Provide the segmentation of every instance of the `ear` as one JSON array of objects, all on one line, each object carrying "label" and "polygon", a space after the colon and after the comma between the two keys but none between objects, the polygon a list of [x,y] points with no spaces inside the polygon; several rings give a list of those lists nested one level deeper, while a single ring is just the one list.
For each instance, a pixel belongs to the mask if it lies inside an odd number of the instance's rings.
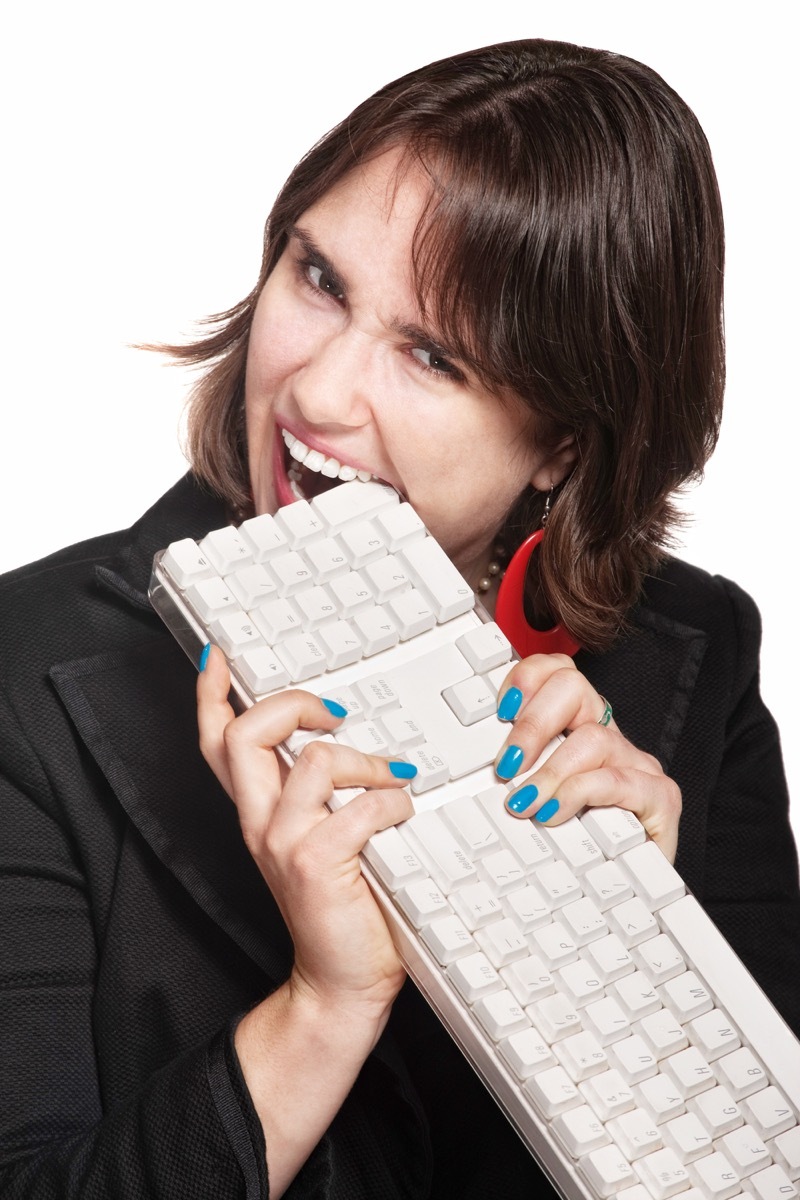
[{"label": "ear", "polygon": [[531,484],[537,491],[547,492],[562,482],[572,470],[577,458],[577,449],[576,440],[574,434],[568,434],[549,451],[543,455],[531,478]]}]

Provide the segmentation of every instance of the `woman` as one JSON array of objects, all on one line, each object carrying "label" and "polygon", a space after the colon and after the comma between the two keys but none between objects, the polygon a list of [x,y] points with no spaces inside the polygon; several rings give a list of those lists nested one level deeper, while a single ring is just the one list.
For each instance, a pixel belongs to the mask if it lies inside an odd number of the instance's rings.
[{"label": "woman", "polygon": [[[758,614],[737,587],[665,558],[673,491],[701,469],[717,435],[723,376],[721,325],[722,223],[709,151],[691,112],[651,70],[619,57],[554,43],[524,42],[489,48],[426,67],[376,93],[309,153],[292,174],[269,216],[261,274],[252,294],[181,358],[210,364],[193,401],[190,434],[193,471],[129,532],[98,540],[7,577],[4,587],[5,760],[3,866],[14,929],[23,929],[4,979],[9,1086],[4,1196],[521,1196],[544,1184],[535,1166],[404,977],[384,924],[358,871],[358,852],[368,837],[412,812],[389,763],[342,748],[311,746],[286,776],[271,749],[299,726],[335,729],[337,718],[302,690],[271,698],[235,719],[222,655],[212,648],[197,683],[201,760],[182,655],[150,611],[145,592],[153,552],[170,542],[273,507],[359,469],[401,489],[474,586],[490,575],[498,539],[510,551],[549,514],[527,601],[534,622],[560,621],[583,648],[575,658],[533,656],[514,669],[503,688],[504,712],[514,724],[496,764],[501,778],[520,776],[555,732],[569,728],[569,738],[509,805],[523,815],[558,823],[587,803],[620,803],[636,812],[796,1028],[797,880],[776,731],[757,694]],[[324,801],[339,784],[369,789],[334,815]],[[601,725],[603,694],[613,697],[621,728]]]}]

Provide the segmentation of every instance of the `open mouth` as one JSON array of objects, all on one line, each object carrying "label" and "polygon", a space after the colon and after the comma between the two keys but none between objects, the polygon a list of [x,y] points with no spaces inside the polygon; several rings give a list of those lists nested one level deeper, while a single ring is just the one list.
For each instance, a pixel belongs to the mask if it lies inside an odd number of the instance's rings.
[{"label": "open mouth", "polygon": [[342,482],[348,482],[356,479],[381,482],[378,477],[365,470],[358,469],[309,447],[286,429],[279,428],[285,445],[284,462],[289,485],[296,499],[309,500]]}]

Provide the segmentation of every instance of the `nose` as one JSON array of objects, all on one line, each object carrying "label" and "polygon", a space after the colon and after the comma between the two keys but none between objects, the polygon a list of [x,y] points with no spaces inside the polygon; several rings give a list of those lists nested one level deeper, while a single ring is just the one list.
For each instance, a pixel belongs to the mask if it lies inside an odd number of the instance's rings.
[{"label": "nose", "polygon": [[309,423],[320,426],[355,428],[365,425],[370,419],[378,385],[377,372],[378,346],[370,336],[349,325],[318,339],[309,350],[305,362],[295,375],[293,386],[294,398],[304,417]]}]

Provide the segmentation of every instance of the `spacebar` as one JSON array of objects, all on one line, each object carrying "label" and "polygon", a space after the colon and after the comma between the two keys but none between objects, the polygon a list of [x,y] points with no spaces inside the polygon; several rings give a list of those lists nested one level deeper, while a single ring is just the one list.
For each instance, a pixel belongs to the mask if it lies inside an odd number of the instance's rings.
[{"label": "spacebar", "polygon": [[658,916],[665,930],[677,943],[686,958],[702,977],[709,989],[742,1033],[744,1040],[763,1063],[775,1082],[796,1108],[800,1108],[800,1044],[729,944],[693,896],[687,895],[660,910]]}]

